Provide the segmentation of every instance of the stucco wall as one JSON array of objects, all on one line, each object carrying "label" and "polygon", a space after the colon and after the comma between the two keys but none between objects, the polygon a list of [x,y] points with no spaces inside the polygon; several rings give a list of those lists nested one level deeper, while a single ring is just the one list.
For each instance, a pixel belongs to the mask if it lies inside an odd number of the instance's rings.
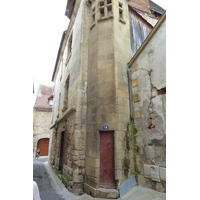
[{"label": "stucco wall", "polygon": [[138,184],[155,189],[162,192],[166,192],[166,20],[164,20],[161,25],[150,40],[143,50],[132,64],[131,67],[132,91],[134,118],[137,131],[136,139],[137,145],[137,165],[140,172],[138,176]]}]

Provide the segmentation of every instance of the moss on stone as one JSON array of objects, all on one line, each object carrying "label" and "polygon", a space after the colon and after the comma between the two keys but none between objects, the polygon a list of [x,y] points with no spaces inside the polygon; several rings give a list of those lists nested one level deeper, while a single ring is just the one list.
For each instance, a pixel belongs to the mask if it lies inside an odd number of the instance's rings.
[{"label": "moss on stone", "polygon": [[140,172],[138,167],[137,164],[136,160],[137,148],[137,144],[136,140],[137,128],[136,130],[134,119],[131,120],[131,124],[130,128],[131,126],[131,131],[130,131],[132,134],[133,142],[132,140],[133,144],[133,148],[134,152],[133,153],[134,165],[136,181],[138,181],[137,178],[137,174]]}]

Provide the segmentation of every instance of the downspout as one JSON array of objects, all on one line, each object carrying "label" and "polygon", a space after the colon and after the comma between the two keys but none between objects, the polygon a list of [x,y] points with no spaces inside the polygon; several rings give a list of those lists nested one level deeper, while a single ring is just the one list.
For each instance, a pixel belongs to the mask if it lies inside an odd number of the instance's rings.
[{"label": "downspout", "polygon": [[129,95],[130,109],[130,118],[133,119],[133,112],[132,99],[132,95],[131,82],[131,78],[130,71],[131,71],[129,67],[128,72],[128,79],[129,91]]},{"label": "downspout", "polygon": [[132,91],[131,84],[132,86],[131,73],[131,69],[129,68],[127,72],[128,76],[128,82],[129,90],[129,94],[130,110],[130,132],[132,137],[131,139],[133,148],[133,152],[134,166],[134,172],[136,180],[136,182],[138,182],[137,179],[137,175],[138,169],[136,163],[136,154],[137,150],[136,145],[136,139],[135,134],[136,136],[137,131],[135,127],[135,125],[133,113],[132,95]]},{"label": "downspout", "polygon": [[55,131],[55,141],[56,139],[55,144],[54,157],[54,161],[52,162],[54,162],[53,164],[55,167],[56,163],[56,157],[57,153],[56,155],[57,147],[57,139],[58,131],[57,130],[58,128],[56,124]]}]

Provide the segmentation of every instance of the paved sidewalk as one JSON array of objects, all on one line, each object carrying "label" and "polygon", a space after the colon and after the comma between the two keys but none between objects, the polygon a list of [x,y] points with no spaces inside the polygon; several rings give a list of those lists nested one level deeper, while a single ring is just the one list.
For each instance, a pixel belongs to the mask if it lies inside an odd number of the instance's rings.
[{"label": "paved sidewalk", "polygon": [[140,186],[136,186],[121,198],[123,200],[166,200],[166,194],[164,193],[162,193],[155,191],[151,189],[145,188]]}]

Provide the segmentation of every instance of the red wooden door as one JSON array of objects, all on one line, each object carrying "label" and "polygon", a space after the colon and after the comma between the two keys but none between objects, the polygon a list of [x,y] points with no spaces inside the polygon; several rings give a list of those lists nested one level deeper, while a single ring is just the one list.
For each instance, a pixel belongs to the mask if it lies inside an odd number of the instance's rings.
[{"label": "red wooden door", "polygon": [[49,142],[49,138],[42,138],[44,139],[40,139],[38,142],[38,146],[37,146],[40,150],[40,156],[48,156]]},{"label": "red wooden door", "polygon": [[114,132],[110,131],[109,132],[105,131],[107,132],[100,132],[100,187],[109,188],[115,188],[115,179],[114,160]]}]

